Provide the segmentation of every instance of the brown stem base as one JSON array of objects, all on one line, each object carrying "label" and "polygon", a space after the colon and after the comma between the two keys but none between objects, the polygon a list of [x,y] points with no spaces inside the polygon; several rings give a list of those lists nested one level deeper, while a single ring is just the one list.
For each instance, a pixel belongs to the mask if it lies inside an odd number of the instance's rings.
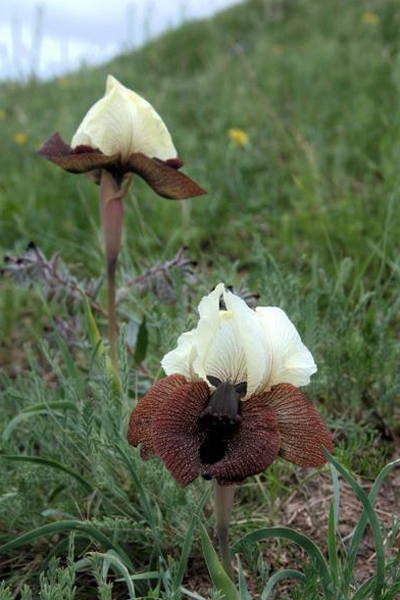
[{"label": "brown stem base", "polygon": [[123,216],[123,205],[122,198],[124,191],[107,171],[103,170],[100,183],[100,212],[103,230],[107,270],[108,288],[108,326],[110,349],[110,358],[117,374],[119,373],[119,366],[117,342],[118,334],[116,308],[116,270],[121,241]]},{"label": "brown stem base", "polygon": [[217,534],[219,545],[222,565],[232,580],[234,576],[231,558],[229,539],[229,529],[233,507],[235,489],[235,485],[225,486],[221,486],[215,481],[214,492],[214,501],[217,529]]}]

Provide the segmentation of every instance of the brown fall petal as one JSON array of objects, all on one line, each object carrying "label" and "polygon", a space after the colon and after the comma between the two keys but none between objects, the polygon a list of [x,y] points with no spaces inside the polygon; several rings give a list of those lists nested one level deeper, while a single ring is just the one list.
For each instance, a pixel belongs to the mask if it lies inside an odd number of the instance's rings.
[{"label": "brown fall petal", "polygon": [[128,430],[128,442],[133,446],[137,446],[142,443],[141,452],[142,459],[148,459],[151,455],[155,453],[151,432],[151,424],[161,403],[165,402],[176,389],[186,384],[187,380],[181,375],[173,375],[162,379],[153,385],[144,397],[139,401],[130,418]]},{"label": "brown fall petal", "polygon": [[300,390],[290,384],[279,384],[266,393],[251,396],[247,401],[240,403],[239,421],[231,428],[211,427],[204,422],[204,410],[210,407],[210,388],[205,381],[190,382],[181,375],[172,375],[156,383],[139,403],[132,413],[129,425],[128,440],[131,445],[142,444],[141,453],[144,458],[157,454],[179,484],[185,487],[199,475],[216,479],[220,485],[229,485],[261,472],[273,463],[278,454],[290,462],[304,466],[313,467],[324,464],[327,460],[323,452],[323,446],[332,452],[332,438],[318,413]]},{"label": "brown fall petal", "polygon": [[205,433],[200,428],[198,422],[199,416],[208,404],[210,395],[209,387],[204,381],[187,383],[173,392],[166,401],[161,404],[152,422],[151,433],[155,450],[178,483],[182,486],[188,485],[201,473],[201,463],[199,451],[201,445],[205,439]]},{"label": "brown fall petal", "polygon": [[67,171],[76,174],[81,174],[100,169],[110,168],[118,162],[120,157],[119,153],[111,155],[105,155],[99,151],[88,146],[79,146],[73,149],[63,141],[58,132],[49,138],[38,152],[38,154]]},{"label": "brown fall petal", "polygon": [[301,390],[290,384],[282,383],[272,388],[270,392],[262,395],[262,399],[275,412],[281,437],[280,453],[283,458],[297,465],[308,467],[316,467],[328,462],[323,450],[324,446],[329,452],[333,451],[332,437],[329,431],[325,426],[320,415]]},{"label": "brown fall petal", "polygon": [[100,150],[86,146],[78,146],[74,149],[63,141],[58,131],[43,145],[38,154],[67,171],[76,174],[90,173],[97,184],[100,180],[100,170],[104,169],[110,172],[119,183],[127,173],[133,173],[142,177],[156,193],[168,199],[184,199],[207,194],[207,192],[186,175],[178,171],[184,164],[179,158],[163,161],[156,158],[151,158],[141,153],[133,153],[126,162],[122,162],[120,153],[105,155]]},{"label": "brown fall petal", "polygon": [[179,160],[163,161],[154,158],[152,159],[141,153],[135,153],[130,155],[127,164],[133,172],[137,174],[144,179],[157,194],[168,199],[184,199],[207,194],[208,193],[187,176],[178,170],[183,163]]}]

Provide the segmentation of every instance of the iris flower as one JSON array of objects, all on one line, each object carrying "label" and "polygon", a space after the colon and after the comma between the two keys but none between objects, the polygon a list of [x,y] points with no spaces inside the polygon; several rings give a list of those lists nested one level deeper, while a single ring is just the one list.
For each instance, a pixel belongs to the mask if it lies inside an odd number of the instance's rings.
[{"label": "iris flower", "polygon": [[157,194],[170,199],[184,199],[205,194],[203,189],[179,170],[184,163],[179,159],[168,129],[152,105],[136,93],[122,85],[117,79],[108,75],[105,95],[90,108],[73,137],[70,145],[64,142],[59,133],[55,133],[39,150],[39,154],[68,172],[87,175],[100,185],[100,211],[104,235],[108,282],[109,335],[111,359],[118,373],[117,338],[117,327],[115,303],[115,284],[116,268],[121,242],[123,214],[123,200],[133,175],[137,175],[146,181]]},{"label": "iris flower", "polygon": [[45,158],[69,172],[78,174],[83,173],[88,174],[99,184],[104,170],[113,177],[116,188],[121,188],[129,179],[131,174],[137,174],[147,182],[159,195],[172,199],[182,199],[204,194],[204,190],[179,170],[183,163],[178,157],[170,134],[162,119],[149,102],[133,91],[125,87],[113,75],[108,75],[105,95],[92,106],[75,132],[70,145],[64,142],[59,133],[55,133],[44,145],[39,152]]},{"label": "iris flower", "polygon": [[317,369],[311,353],[302,342],[299,333],[284,311],[276,307],[257,307],[254,311],[241,298],[227,290],[221,282],[209,295],[203,298],[198,306],[199,318],[197,326],[179,337],[177,348],[165,355],[161,363],[167,376],[152,386],[133,411],[129,422],[128,441],[133,446],[141,445],[141,455],[145,459],[158,454],[180,486],[187,486],[200,475],[207,479],[215,479],[219,486],[229,486],[261,472],[273,463],[278,455],[292,463],[306,467],[316,467],[327,462],[322,448],[332,449],[332,439],[318,412],[299,388],[308,384],[311,376]]}]

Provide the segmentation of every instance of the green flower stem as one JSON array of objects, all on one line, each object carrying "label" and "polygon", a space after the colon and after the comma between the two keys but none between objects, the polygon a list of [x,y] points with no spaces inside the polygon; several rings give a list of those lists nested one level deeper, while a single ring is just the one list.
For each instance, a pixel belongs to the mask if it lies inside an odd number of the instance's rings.
[{"label": "green flower stem", "polygon": [[217,532],[222,564],[228,575],[233,581],[233,570],[229,542],[229,529],[232,513],[235,489],[235,485],[222,486],[215,482],[214,487],[214,504],[217,528]]},{"label": "green flower stem", "polygon": [[108,288],[108,326],[110,350],[110,359],[117,373],[119,373],[119,365],[117,343],[118,335],[118,331],[116,309],[116,271],[122,235],[123,209],[123,205],[122,198],[125,191],[107,171],[103,170],[100,183],[100,214],[102,223],[105,246]]}]

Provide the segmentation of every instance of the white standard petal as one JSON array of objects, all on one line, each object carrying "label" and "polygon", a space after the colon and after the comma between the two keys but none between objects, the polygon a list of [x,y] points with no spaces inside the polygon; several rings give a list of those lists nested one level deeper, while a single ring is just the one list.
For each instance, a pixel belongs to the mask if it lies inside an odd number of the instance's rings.
[{"label": "white standard petal", "polygon": [[212,376],[217,378],[222,382],[226,382],[234,384],[245,382],[247,381],[247,368],[246,357],[241,340],[239,329],[234,319],[231,311],[219,311],[218,326],[213,330],[213,338],[207,352],[205,363],[205,371],[208,376]]},{"label": "white standard petal", "polygon": [[180,374],[189,379],[194,379],[195,377],[192,366],[195,353],[195,349],[193,345],[193,330],[182,334],[178,339],[177,348],[167,353],[161,361],[161,365],[167,375]]},{"label": "white standard petal", "polygon": [[267,389],[274,385],[281,383],[290,383],[296,386],[303,386],[309,384],[311,375],[317,371],[316,365],[310,352],[302,342],[299,333],[294,325],[283,310],[277,307],[257,307],[256,313],[268,337],[272,352],[272,366],[270,376],[267,383]]},{"label": "white standard petal", "polygon": [[150,157],[165,160],[172,158],[176,158],[177,154],[170,135],[166,126],[151,104],[134,92],[125,87],[113,76],[108,75],[105,95],[89,110],[72,139],[71,144],[73,148],[79,145],[87,145],[99,149],[105,154],[121,153],[122,160],[126,160],[133,152],[140,152]]},{"label": "white standard petal", "polygon": [[196,348],[196,355],[193,362],[193,368],[196,374],[201,378],[206,380],[207,374],[206,365],[207,367],[207,356],[214,338],[219,327],[220,321],[219,315],[220,311],[220,299],[224,291],[224,285],[220,282],[211,293],[203,297],[199,304],[198,309],[200,318],[197,326],[193,333],[193,343]]},{"label": "white standard petal", "polygon": [[239,343],[245,356],[247,389],[245,400],[253,394],[263,390],[270,376],[271,364],[271,348],[263,327],[256,315],[255,311],[250,308],[241,298],[228,291],[224,292],[224,298],[227,309],[232,313],[232,318],[236,327]]}]

